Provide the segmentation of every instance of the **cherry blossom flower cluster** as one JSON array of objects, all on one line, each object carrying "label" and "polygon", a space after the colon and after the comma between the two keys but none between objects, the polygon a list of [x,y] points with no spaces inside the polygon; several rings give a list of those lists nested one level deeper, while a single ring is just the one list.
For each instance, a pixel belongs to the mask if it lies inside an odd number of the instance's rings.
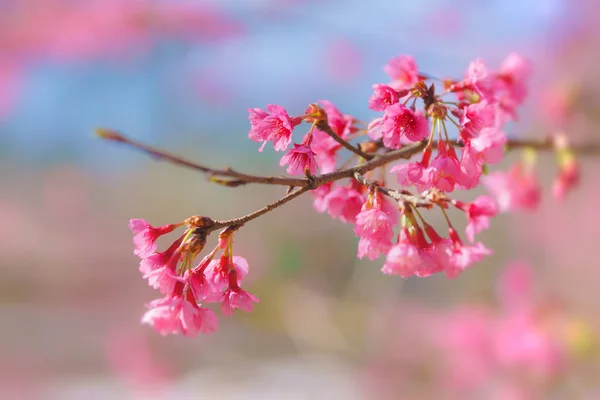
[{"label": "cherry blossom flower cluster", "polygon": [[[189,161],[131,140],[115,131],[100,129],[96,132],[102,138],[132,146],[155,157],[198,170],[209,175],[212,182],[230,187],[251,184],[287,185],[287,195],[248,215],[226,221],[214,221],[207,217],[191,217],[181,223],[154,228],[143,220],[132,220],[130,226],[134,233],[135,253],[141,258],[140,271],[151,286],[166,296],[150,303],[142,320],[163,334],[178,333],[191,336],[199,332],[212,332],[216,326],[216,315],[204,304],[220,302],[223,315],[231,315],[234,309],[251,310],[257,299],[239,287],[249,268],[246,260],[232,253],[233,234],[248,222],[265,214],[311,190],[315,209],[352,226],[358,241],[357,258],[384,259],[381,271],[388,275],[426,277],[441,272],[452,279],[493,252],[475,237],[490,226],[490,220],[500,212],[536,208],[541,196],[541,188],[535,173],[536,151],[554,150],[559,166],[559,175],[552,190],[561,199],[580,179],[574,148],[561,135],[540,141],[509,138],[504,130],[507,122],[517,120],[517,109],[525,100],[531,68],[528,62],[517,54],[510,54],[497,70],[490,69],[479,58],[469,65],[463,79],[438,81],[418,70],[415,60],[406,54],[394,58],[383,68],[389,76],[388,83],[373,84],[373,93],[366,103],[378,116],[368,124],[340,111],[332,102],[323,100],[309,105],[301,115],[290,115],[284,107],[277,105],[249,109],[249,139],[259,143],[261,152],[269,145],[277,152],[285,152],[279,162],[289,175],[268,177],[241,173],[231,168],[217,169]],[[506,150],[522,149],[523,158],[507,171],[488,172],[489,166],[503,161]],[[156,238],[184,226],[185,232],[165,251],[156,253]],[[219,244],[195,266],[194,261],[204,247],[209,233],[221,228]],[[481,195],[470,201],[457,199],[455,193],[476,188],[484,184],[491,195]],[[450,210],[463,214],[467,222],[463,236],[450,219]],[[432,210],[443,216],[446,227],[436,229],[428,219]],[[294,140],[294,134],[303,123],[307,126],[300,140]],[[388,174],[392,174],[396,182],[389,184]]]},{"label": "cherry blossom flower cluster", "polygon": [[[249,109],[250,139],[261,143],[260,152],[270,142],[275,151],[286,151],[279,164],[287,167],[287,174],[312,176],[318,170],[324,174],[336,171],[339,151],[344,149],[339,139],[347,142],[361,137],[366,138],[358,147],[361,151],[375,150],[368,155],[399,149],[411,143],[426,142],[420,160],[393,165],[388,171],[395,174],[402,189],[413,187],[446,215],[446,210],[450,205],[465,213],[468,220],[466,236],[472,244],[475,234],[489,226],[489,218],[504,210],[535,205],[539,197],[537,181],[529,168],[518,164],[507,174],[498,172],[485,177],[485,182],[495,198],[483,195],[470,203],[452,200],[447,195],[458,189],[472,189],[478,186],[488,164],[496,164],[502,161],[508,138],[503,129],[506,122],[517,119],[517,108],[526,97],[526,81],[530,74],[529,63],[516,54],[510,54],[498,71],[490,71],[481,59],[471,62],[462,81],[445,80],[443,93],[437,94],[434,83],[427,85],[428,77],[420,73],[413,57],[402,55],[391,60],[384,68],[391,79],[387,84],[373,84],[373,93],[368,102],[369,109],[383,114],[360,130],[357,118],[341,113],[329,100],[310,105],[302,116],[290,116],[282,106],[268,105],[265,110],[257,108]],[[364,185],[356,181],[345,184],[334,182],[315,189],[315,208],[354,226],[354,230],[359,239],[357,257],[375,260],[381,255],[387,256],[382,272],[407,277],[414,275],[424,277],[443,271],[452,278],[491,252],[481,242],[466,246],[448,219],[448,235],[441,235],[427,222],[413,203],[386,199],[377,187],[386,185],[383,180],[372,185]],[[303,122],[312,124],[302,140],[289,149],[295,128]],[[449,126],[456,128],[458,139],[450,139]],[[563,179],[563,188],[568,187],[572,180]]]},{"label": "cherry blossom flower cluster", "polygon": [[[196,265],[195,260],[206,244],[206,229],[212,225],[212,220],[206,217],[192,217],[181,223],[155,227],[140,219],[132,219],[129,225],[134,235],[135,254],[141,258],[139,269],[143,277],[152,288],[159,290],[164,297],[154,300],[147,304],[147,311],[142,318],[142,322],[150,325],[162,335],[181,333],[186,336],[194,336],[199,332],[207,333],[214,332],[217,327],[217,317],[214,311],[203,306],[208,303],[220,303],[222,315],[231,316],[236,308],[250,312],[259,299],[242,289],[240,286],[249,269],[246,259],[233,254],[233,242],[235,229],[227,228],[221,232],[217,246]],[[165,251],[157,252],[156,240],[182,226],[186,226],[185,230]]]}]

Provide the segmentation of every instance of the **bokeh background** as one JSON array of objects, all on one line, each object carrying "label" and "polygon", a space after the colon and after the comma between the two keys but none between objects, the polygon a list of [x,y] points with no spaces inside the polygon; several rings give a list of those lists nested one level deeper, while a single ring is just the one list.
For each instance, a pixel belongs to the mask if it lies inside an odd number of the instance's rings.
[{"label": "bokeh background", "polygon": [[[245,285],[262,300],[253,313],[221,318],[218,333],[191,338],[163,337],[138,323],[146,302],[157,296],[140,277],[127,225],[129,218],[143,218],[158,226],[198,214],[224,219],[245,214],[282,195],[280,188],[246,187],[231,189],[211,185],[202,176],[93,137],[95,127],[117,129],[136,139],[206,163],[266,174],[283,174],[274,151],[257,152],[257,144],[248,140],[247,108],[281,103],[294,116],[315,100],[329,99],[344,112],[366,121],[375,115],[366,107],[372,84],[388,80],[381,67],[396,54],[414,55],[422,71],[441,77],[461,77],[468,63],[479,56],[495,68],[511,50],[530,58],[535,69],[530,98],[509,134],[531,137],[561,131],[574,141],[599,139],[598,63],[599,15],[593,0],[487,0],[358,1],[268,0],[235,1],[3,0],[0,11],[0,398],[69,399],[246,399],[599,398],[599,369],[594,346],[600,322],[598,246],[600,235],[597,207],[599,160],[582,159],[582,186],[561,203],[552,197],[550,188],[556,169],[552,156],[540,156],[539,174],[546,187],[539,211],[498,217],[481,238],[495,254],[452,281],[444,276],[405,280],[380,274],[382,261],[362,262],[355,258],[356,240],[350,227],[313,211],[309,195],[246,226],[236,237],[236,252],[249,260],[251,272]],[[559,374],[523,381],[503,370],[474,388],[457,388],[448,376],[457,371],[469,375],[485,369],[485,355],[472,362],[476,339],[470,340],[483,314],[504,315],[497,287],[505,267],[516,261],[531,264],[535,303],[556,321],[542,326],[560,345],[565,358]],[[464,347],[447,345],[444,336],[461,336]]]}]

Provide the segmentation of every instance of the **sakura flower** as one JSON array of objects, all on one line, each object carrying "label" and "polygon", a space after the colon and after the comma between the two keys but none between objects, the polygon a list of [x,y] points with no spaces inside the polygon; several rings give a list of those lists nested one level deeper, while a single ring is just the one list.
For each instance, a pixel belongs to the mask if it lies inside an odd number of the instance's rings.
[{"label": "sakura flower", "polygon": [[386,252],[391,246],[391,239],[393,235],[393,227],[396,222],[390,214],[383,209],[383,203],[376,198],[375,201],[367,200],[360,213],[356,216],[356,220],[354,230],[356,235],[360,237],[358,249],[358,258],[362,258],[366,255],[371,260],[376,259],[382,252]]},{"label": "sakura flower", "polygon": [[541,195],[541,191],[539,183],[533,171],[527,171],[521,164],[516,164],[507,172],[497,171],[488,175],[483,178],[483,182],[492,195],[495,197],[500,211],[507,211],[513,209],[534,209],[538,206]]},{"label": "sakura flower", "polygon": [[415,274],[415,272],[424,262],[420,255],[419,249],[414,245],[408,241],[402,241],[392,247],[387,254],[385,263],[382,269],[382,273],[389,275],[398,275],[403,278],[407,278]]},{"label": "sakura flower", "polygon": [[397,177],[399,185],[408,186],[415,186],[420,191],[426,190],[425,189],[426,184],[425,179],[425,175],[427,168],[420,162],[414,162],[410,163],[406,163],[394,165],[390,170],[391,173],[397,173]]},{"label": "sakura flower", "polygon": [[230,259],[227,255],[223,255],[217,260],[212,260],[209,264],[205,271],[206,279],[212,284],[216,291],[219,291],[228,286],[230,280],[229,276],[232,269],[235,269],[239,280],[238,285],[248,272],[249,268],[247,260],[240,256],[234,256]]},{"label": "sakura flower", "polygon": [[419,112],[414,112],[402,104],[396,103],[386,108],[385,113],[381,122],[381,135],[383,139],[383,143],[387,148],[396,149],[401,147],[401,138],[405,137],[410,141],[415,142],[420,141],[427,137],[428,133],[428,123],[426,118]]},{"label": "sakura flower", "polygon": [[407,89],[420,80],[416,63],[413,56],[401,55],[392,59],[384,66],[384,70],[390,77],[393,81],[388,85],[397,90]]},{"label": "sakura flower", "polygon": [[527,94],[527,86],[526,82],[529,78],[533,70],[531,63],[518,54],[516,53],[510,53],[504,61],[498,74],[498,80],[502,87],[507,93],[507,101],[514,106],[522,104]]},{"label": "sakura flower", "polygon": [[135,247],[134,254],[142,258],[146,258],[157,249],[156,240],[161,236],[171,232],[183,224],[172,224],[156,227],[151,225],[142,219],[131,219],[129,223],[129,227],[134,234],[133,242]]},{"label": "sakura flower", "polygon": [[229,271],[228,280],[228,287],[226,291],[221,294],[221,305],[222,313],[228,316],[233,314],[234,310],[239,308],[247,312],[251,312],[253,308],[253,303],[258,303],[260,299],[240,288],[239,283],[242,278],[238,278],[238,270],[234,269]]},{"label": "sakura flower", "polygon": [[365,200],[364,196],[358,189],[356,185],[352,183],[350,186],[336,186],[324,197],[323,202],[324,208],[329,213],[331,217],[339,219],[345,223],[349,222],[354,223],[358,215]]},{"label": "sakura flower", "polygon": [[207,333],[211,333],[216,330],[218,322],[217,318],[213,311],[205,308],[201,308],[196,304],[180,297],[167,297],[154,300],[147,304],[148,309],[142,318],[142,323],[150,325],[162,335],[175,334],[181,333],[185,336],[191,337],[195,336],[198,332]]},{"label": "sakura flower", "polygon": [[495,216],[498,211],[495,200],[488,196],[480,196],[471,203],[467,204],[461,202],[457,202],[459,208],[466,211],[468,219],[466,230],[467,237],[471,243],[474,241],[474,235],[483,230],[489,228],[489,218]]},{"label": "sakura flower", "polygon": [[222,297],[221,309],[223,314],[227,316],[233,315],[235,309],[240,309],[247,312],[252,312],[254,303],[259,303],[259,299],[255,296],[245,291],[239,287],[227,289],[223,294]]},{"label": "sakura flower", "polygon": [[181,242],[180,240],[176,240],[166,251],[152,254],[140,262],[139,270],[143,274],[143,278],[148,280],[148,284],[155,289],[159,289],[164,295],[170,295],[173,291],[176,284],[180,279],[176,272],[176,268],[179,262],[180,254],[178,248]]},{"label": "sakura flower", "polygon": [[330,193],[333,185],[333,181],[324,185],[319,186],[318,188],[312,191],[313,197],[313,205],[316,210],[321,213],[325,212],[327,209],[327,203],[325,200],[326,196]]},{"label": "sakura flower", "polygon": [[496,113],[496,109],[495,105],[491,104],[488,101],[484,100],[477,103],[466,106],[460,115],[460,123],[461,127],[460,131],[460,135],[463,141],[465,141],[473,137],[478,136],[482,129],[494,125]]},{"label": "sakura flower", "polygon": [[481,130],[478,136],[471,139],[470,140],[471,147],[473,151],[484,163],[493,164],[501,162],[504,156],[504,147],[507,140],[506,134],[502,131],[493,127],[489,127]]},{"label": "sakura flower", "polygon": [[280,163],[281,166],[288,164],[287,173],[291,175],[305,175],[307,171],[311,174],[316,173],[317,165],[315,158],[316,153],[312,151],[310,144],[312,135],[308,134],[308,139],[301,144],[294,144],[294,149],[290,150],[281,158]]},{"label": "sakura flower", "polygon": [[449,264],[446,269],[446,275],[450,278],[457,277],[459,273],[467,269],[472,264],[481,260],[486,256],[492,254],[491,250],[487,249],[482,243],[478,242],[472,246],[456,245],[449,253]]},{"label": "sakura flower", "polygon": [[261,152],[267,141],[272,141],[275,151],[285,151],[291,142],[291,137],[293,129],[302,122],[302,117],[290,117],[287,112],[283,107],[276,105],[270,104],[266,106],[268,113],[260,109],[249,109],[249,118],[251,125],[249,133],[249,138],[254,141],[264,142],[260,149]]},{"label": "sakura flower", "polygon": [[373,87],[374,92],[370,98],[368,103],[368,107],[372,110],[377,111],[384,111],[389,106],[398,102],[399,98],[398,93],[396,90],[389,86],[381,84],[374,84]]},{"label": "sakura flower", "polygon": [[456,184],[462,182],[463,177],[460,164],[452,148],[441,140],[438,144],[438,154],[432,161],[426,173],[432,187],[435,187],[443,192],[452,192],[454,189]]}]

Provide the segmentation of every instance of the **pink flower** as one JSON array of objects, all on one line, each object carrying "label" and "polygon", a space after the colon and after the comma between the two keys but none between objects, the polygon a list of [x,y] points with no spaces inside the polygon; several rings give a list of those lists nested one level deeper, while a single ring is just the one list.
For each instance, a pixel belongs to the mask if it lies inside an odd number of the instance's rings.
[{"label": "pink flower", "polygon": [[472,149],[470,142],[468,142],[463,146],[460,163],[460,167],[462,174],[462,179],[460,183],[461,187],[468,189],[476,188],[479,184],[483,165],[481,158]]},{"label": "pink flower", "polygon": [[418,248],[407,240],[406,241],[402,241],[392,247],[387,254],[385,263],[382,268],[382,273],[389,275],[398,275],[403,278],[407,278],[415,274],[415,272],[421,267],[424,262],[420,255],[420,252]]},{"label": "pink flower", "polygon": [[158,332],[162,335],[175,334],[181,333],[186,336],[193,337],[199,332],[206,333],[211,333],[215,331],[217,327],[218,321],[216,316],[212,310],[199,307],[194,303],[179,297],[166,297],[151,301],[147,306],[148,309],[142,318],[142,323],[150,325]]},{"label": "pink flower", "polygon": [[534,209],[538,206],[541,195],[541,191],[539,183],[533,171],[528,171],[520,164],[516,164],[507,172],[497,171],[488,175],[483,178],[483,182],[492,195],[495,197],[500,211],[506,211],[516,209]]},{"label": "pink flower", "polygon": [[390,214],[383,209],[383,203],[377,199],[374,201],[369,199],[363,206],[362,211],[357,215],[354,230],[356,235],[360,237],[358,251],[358,258],[363,258],[366,254],[370,260],[376,259],[382,252],[386,252],[391,246],[391,241],[393,234],[393,227],[396,222]]},{"label": "pink flower", "polygon": [[482,129],[484,128],[493,126],[495,122],[496,110],[495,105],[492,105],[484,100],[477,103],[468,105],[469,106],[464,107],[460,116],[460,123],[461,127],[460,134],[463,141],[467,140],[470,138],[478,136]]},{"label": "pink flower", "polygon": [[419,112],[414,112],[402,104],[396,103],[386,108],[385,113],[381,122],[381,135],[385,146],[392,149],[396,149],[401,147],[401,138],[405,137],[410,141],[415,142],[420,141],[427,137],[428,133],[428,123],[426,118]]},{"label": "pink flower", "polygon": [[456,184],[462,182],[463,176],[460,164],[457,159],[453,149],[443,141],[439,141],[438,144],[438,154],[432,161],[426,173],[426,178],[430,183],[431,186],[436,188],[443,192],[452,192],[454,189]]},{"label": "pink flower", "polygon": [[176,268],[179,262],[179,258],[180,254],[178,248],[181,241],[177,239],[166,251],[152,254],[140,262],[139,270],[143,275],[143,279],[148,279],[148,283],[152,288],[160,290],[160,292],[166,295],[171,295],[175,288],[176,283],[181,281],[181,277],[176,273]]},{"label": "pink flower", "polygon": [[270,104],[266,106],[268,113],[260,109],[249,109],[249,118],[251,125],[249,133],[249,138],[254,141],[263,142],[263,146],[259,149],[262,151],[266,142],[273,141],[273,146],[276,151],[285,151],[291,142],[291,136],[294,128],[302,122],[302,117],[290,117],[287,112],[283,107],[276,105]]},{"label": "pink flower", "polygon": [[151,225],[142,219],[131,219],[129,223],[129,227],[134,234],[133,242],[135,247],[134,254],[142,258],[146,258],[157,249],[156,241],[158,237],[171,232],[183,224],[172,224],[156,227]]},{"label": "pink flower", "polygon": [[427,168],[420,162],[414,162],[410,163],[396,164],[390,169],[390,173],[397,173],[398,183],[403,186],[415,186],[420,193],[425,190],[427,186],[426,179]]},{"label": "pink flower", "polygon": [[420,80],[416,63],[413,56],[401,55],[392,59],[384,66],[384,70],[390,77],[393,81],[388,85],[397,90],[407,89]]},{"label": "pink flower", "polygon": [[449,264],[446,269],[446,277],[453,278],[457,277],[459,273],[467,269],[472,264],[481,260],[486,256],[492,254],[491,250],[487,249],[482,243],[478,242],[472,246],[456,245],[449,253]]},{"label": "pink flower", "polygon": [[494,164],[501,162],[504,157],[504,147],[507,140],[506,134],[499,129],[492,127],[482,129],[477,137],[470,139],[471,148],[476,155],[485,163]]},{"label": "pink flower", "polygon": [[515,106],[522,104],[527,94],[527,82],[532,72],[532,68],[531,63],[516,53],[510,53],[504,61],[497,76],[502,89],[506,90],[506,97],[505,101],[514,107]]},{"label": "pink flower", "polygon": [[259,299],[255,296],[245,291],[239,287],[234,287],[226,290],[222,295],[222,299],[221,308],[223,315],[229,316],[233,314],[235,309],[240,309],[247,312],[252,312],[254,303],[259,303]]},{"label": "pink flower", "polygon": [[364,195],[360,192],[358,190],[355,184],[351,183],[350,186],[336,186],[323,198],[324,207],[328,212],[331,217],[339,219],[345,223],[349,222],[354,223],[358,214],[361,210],[362,205],[365,201]]},{"label": "pink flower", "polygon": [[373,87],[374,92],[370,98],[368,103],[368,107],[372,110],[377,111],[384,111],[389,106],[393,104],[398,103],[399,97],[397,91],[389,86],[381,84],[374,84]]},{"label": "pink flower", "polygon": [[465,204],[459,202],[461,209],[467,212],[468,221],[466,229],[466,233],[467,237],[471,243],[474,241],[474,235],[483,230],[489,228],[489,218],[495,216],[498,211],[495,200],[488,196],[479,196],[471,203]]},{"label": "pink flower", "polygon": [[326,211],[328,206],[326,199],[325,201],[326,196],[330,193],[334,182],[331,182],[320,186],[316,189],[312,191],[313,199],[313,206],[318,212],[322,213]]},{"label": "pink flower", "polygon": [[305,175],[307,171],[311,174],[315,173],[317,169],[317,164],[314,157],[316,153],[312,151],[310,146],[312,135],[309,134],[306,140],[301,144],[294,144],[294,149],[288,151],[280,160],[280,167],[288,164],[287,173],[291,175]]},{"label": "pink flower", "polygon": [[210,282],[213,286],[215,291],[220,291],[229,285],[229,275],[232,268],[237,272],[238,282],[239,285],[248,272],[249,268],[247,260],[240,256],[232,256],[233,265],[231,265],[230,257],[223,255],[217,260],[212,260],[209,264],[205,271],[205,276],[208,282]]}]

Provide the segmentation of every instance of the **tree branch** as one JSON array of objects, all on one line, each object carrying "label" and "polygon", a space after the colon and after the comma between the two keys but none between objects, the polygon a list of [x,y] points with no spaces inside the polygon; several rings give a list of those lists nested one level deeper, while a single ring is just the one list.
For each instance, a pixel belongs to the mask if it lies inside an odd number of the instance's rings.
[{"label": "tree branch", "polygon": [[272,203],[271,203],[260,209],[251,213],[241,217],[223,221],[215,221],[214,226],[213,224],[209,230],[209,232],[225,227],[230,226],[240,226],[269,212],[283,205],[306,192],[311,189],[308,187],[303,187],[296,190],[288,194],[282,198]]},{"label": "tree branch", "polygon": [[370,159],[374,158],[374,155],[366,153],[351,144],[345,140],[335,133],[326,120],[320,120],[316,125],[317,129],[327,134],[332,138],[339,144],[348,150],[366,160],[370,160]]}]

